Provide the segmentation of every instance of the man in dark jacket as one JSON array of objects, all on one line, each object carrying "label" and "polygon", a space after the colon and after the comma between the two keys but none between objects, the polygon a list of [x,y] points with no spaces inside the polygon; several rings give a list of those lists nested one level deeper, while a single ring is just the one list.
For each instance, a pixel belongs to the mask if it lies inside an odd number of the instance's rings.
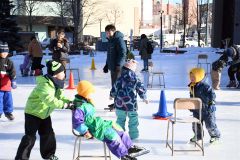
[{"label": "man in dark jacket", "polygon": [[[116,31],[116,29],[114,25],[110,24],[105,27],[105,30],[108,41],[107,57],[106,64],[103,69],[105,73],[107,73],[109,69],[111,73],[111,83],[113,87],[113,85],[117,79],[121,74],[121,69],[125,62],[127,49],[123,38],[124,36],[120,31]],[[113,107],[113,105],[109,105],[112,107]]]}]

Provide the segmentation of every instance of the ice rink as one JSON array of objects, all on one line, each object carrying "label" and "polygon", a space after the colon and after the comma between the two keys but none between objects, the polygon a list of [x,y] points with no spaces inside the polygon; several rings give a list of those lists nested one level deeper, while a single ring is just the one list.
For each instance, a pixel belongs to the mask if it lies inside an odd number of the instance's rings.
[{"label": "ice rink", "polygon": [[[147,95],[150,103],[147,105],[138,98],[139,112],[139,124],[140,135],[139,139],[134,141],[135,144],[142,146],[150,150],[149,154],[137,158],[140,160],[225,160],[240,160],[240,140],[238,137],[240,134],[240,92],[236,89],[227,89],[224,87],[228,84],[227,68],[223,69],[221,84],[222,89],[216,92],[216,105],[217,109],[216,114],[218,127],[222,135],[221,141],[217,144],[213,145],[209,144],[209,135],[205,128],[204,146],[205,148],[205,156],[203,157],[200,152],[176,152],[174,156],[171,156],[171,150],[165,146],[166,138],[167,120],[154,120],[151,115],[157,112],[159,107],[160,94],[161,88],[157,85],[159,80],[155,76],[153,87],[148,89]],[[154,66],[154,71],[163,71],[165,74],[166,87],[165,89],[168,111],[173,113],[173,102],[175,98],[185,98],[189,97],[189,91],[187,87],[189,82],[188,73],[192,67],[196,67],[197,63],[197,56],[200,54],[207,54],[210,63],[216,60],[220,55],[215,53],[215,49],[208,48],[202,49],[190,49],[186,54],[159,54],[159,50],[155,50],[152,59]],[[35,85],[35,77],[21,77],[19,67],[23,60],[23,56],[19,55],[11,58],[14,61],[17,72],[17,78],[18,88],[12,91],[14,102],[14,112],[15,120],[11,122],[6,119],[3,115],[0,121],[0,160],[7,160],[14,159],[17,149],[21,139],[24,134],[24,108],[28,97]],[[113,102],[109,100],[110,82],[110,73],[104,74],[102,70],[106,60],[106,53],[98,51],[94,58],[97,70],[90,70],[92,57],[85,55],[75,55],[71,56],[71,68],[79,68],[81,80],[89,80],[96,86],[96,92],[94,96],[98,115],[106,119],[115,120],[115,113],[106,111],[103,109]],[[71,128],[71,110],[55,110],[51,116],[57,140],[57,148],[56,155],[61,160],[71,160],[72,158],[75,137],[72,133]],[[194,145],[187,143],[193,135],[191,124],[177,124],[175,130],[175,138],[176,148],[194,148]],[[88,154],[96,155],[103,154],[103,149],[102,142],[95,140],[84,140],[81,150],[82,154]],[[41,160],[39,148],[39,136],[31,153],[30,160]],[[143,66],[137,51],[135,51],[136,59],[139,63],[137,73],[142,80],[146,82],[146,75],[140,72]],[[73,100],[76,90],[66,90],[65,95]],[[77,84],[77,75],[74,71],[75,85]],[[191,115],[189,111],[181,113],[184,115]],[[209,74],[206,80],[211,82]],[[44,59],[50,59],[50,56],[45,56]],[[117,159],[113,154],[112,156],[113,160]],[[46,67],[43,72],[46,73]],[[66,86],[69,84],[66,80]],[[91,160],[91,158],[84,158]]]}]

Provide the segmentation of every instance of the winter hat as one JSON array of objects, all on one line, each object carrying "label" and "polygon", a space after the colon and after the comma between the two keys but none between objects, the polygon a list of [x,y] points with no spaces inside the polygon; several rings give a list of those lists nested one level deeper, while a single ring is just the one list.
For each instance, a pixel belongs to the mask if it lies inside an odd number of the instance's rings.
[{"label": "winter hat", "polygon": [[229,47],[231,48],[227,48],[225,52],[228,57],[234,58],[235,57],[237,53],[236,54],[236,49],[233,47]]},{"label": "winter hat", "polygon": [[139,63],[135,60],[131,59],[130,60],[126,60],[128,61],[124,64],[124,68],[125,67],[135,72],[137,67],[137,63]]},{"label": "winter hat", "polygon": [[95,92],[95,89],[93,85],[89,81],[83,80],[79,82],[77,88],[78,95],[79,95],[85,98],[90,98],[87,96],[90,96],[88,95]]},{"label": "winter hat", "polygon": [[0,41],[0,53],[7,52],[8,54],[9,51],[8,44],[5,42]]},{"label": "winter hat", "polygon": [[53,76],[65,70],[64,66],[60,63],[55,61],[49,60],[51,61],[48,61],[46,65],[47,67],[47,73],[52,76]]},{"label": "winter hat", "polygon": [[191,68],[190,74],[194,74],[193,75],[195,78],[195,83],[197,83],[203,80],[205,76],[205,72],[204,69],[200,68],[193,68],[192,70]]}]

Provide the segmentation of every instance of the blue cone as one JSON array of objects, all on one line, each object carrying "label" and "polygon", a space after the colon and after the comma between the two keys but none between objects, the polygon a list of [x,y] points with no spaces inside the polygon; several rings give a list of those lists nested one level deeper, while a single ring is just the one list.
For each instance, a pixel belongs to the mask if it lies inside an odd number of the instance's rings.
[{"label": "blue cone", "polygon": [[159,108],[157,113],[153,114],[154,117],[159,117],[164,118],[169,117],[173,115],[172,113],[168,113],[167,111],[166,98],[164,90],[161,90],[160,100],[159,104]]}]

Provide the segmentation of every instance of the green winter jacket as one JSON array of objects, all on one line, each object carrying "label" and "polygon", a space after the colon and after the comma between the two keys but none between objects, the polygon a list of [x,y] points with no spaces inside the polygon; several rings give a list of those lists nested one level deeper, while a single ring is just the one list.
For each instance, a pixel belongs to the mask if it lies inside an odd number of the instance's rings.
[{"label": "green winter jacket", "polygon": [[[77,95],[76,94],[74,101],[75,106],[76,104],[76,108],[77,109],[73,110],[72,124],[73,122],[73,128],[83,135],[88,131],[96,138],[99,140],[110,139],[108,140],[113,140],[117,138],[117,134],[114,130],[113,132],[113,126],[116,126],[115,123],[109,120],[105,120],[100,117],[95,116],[95,112],[96,112],[95,108],[92,104],[82,97]],[[121,130],[121,129],[122,128],[118,129]]]},{"label": "green winter jacket", "polygon": [[50,116],[50,115],[55,108],[62,109],[64,105],[64,104],[69,102],[69,100],[63,96],[63,90],[61,89],[56,89],[52,81],[49,79],[43,76],[39,76],[36,78],[37,84],[37,85],[33,90],[30,95],[27,101],[26,107],[25,109],[25,113],[38,117],[42,119],[45,119]]}]

